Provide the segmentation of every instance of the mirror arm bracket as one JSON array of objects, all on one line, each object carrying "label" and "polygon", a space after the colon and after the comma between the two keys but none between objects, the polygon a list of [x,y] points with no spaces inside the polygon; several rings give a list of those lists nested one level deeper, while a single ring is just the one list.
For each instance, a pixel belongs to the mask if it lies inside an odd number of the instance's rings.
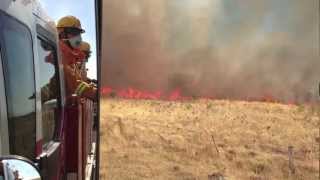
[{"label": "mirror arm bracket", "polygon": [[40,170],[41,176],[44,178],[42,179],[47,179],[48,169],[48,157],[46,153],[42,153],[39,157],[36,158],[36,162]]}]

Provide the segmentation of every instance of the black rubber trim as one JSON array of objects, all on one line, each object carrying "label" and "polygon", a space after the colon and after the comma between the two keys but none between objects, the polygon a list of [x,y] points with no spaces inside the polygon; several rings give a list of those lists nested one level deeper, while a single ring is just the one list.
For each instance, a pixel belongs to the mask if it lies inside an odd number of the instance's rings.
[{"label": "black rubber trim", "polygon": [[96,41],[97,67],[97,78],[98,82],[97,84],[98,88],[97,99],[97,114],[98,120],[96,129],[97,133],[97,137],[96,156],[96,169],[95,180],[99,180],[100,176],[99,172],[100,168],[100,100],[101,96],[100,92],[101,86],[101,53],[102,29],[102,19],[103,0],[95,0],[95,7],[96,27]]}]

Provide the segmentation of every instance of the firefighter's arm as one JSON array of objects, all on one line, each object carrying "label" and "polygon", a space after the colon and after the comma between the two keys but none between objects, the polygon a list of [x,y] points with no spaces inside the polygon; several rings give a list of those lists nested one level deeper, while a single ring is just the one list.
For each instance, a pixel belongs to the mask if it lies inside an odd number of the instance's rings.
[{"label": "firefighter's arm", "polygon": [[81,78],[77,78],[76,74],[72,73],[72,69],[69,67],[65,67],[65,79],[68,91],[70,91],[66,94],[76,94],[80,97],[84,97],[92,100],[96,100],[97,89],[89,84],[81,80],[79,79]]},{"label": "firefighter's arm", "polygon": [[92,86],[96,88],[97,88],[97,80],[88,78],[86,78],[86,82],[90,84]]},{"label": "firefighter's arm", "polygon": [[93,86],[83,81],[79,80],[76,82],[78,83],[77,87],[75,91],[75,94],[79,95],[78,96],[87,98],[92,100],[95,101],[97,97],[97,88],[96,88]]},{"label": "firefighter's arm", "polygon": [[50,99],[51,96],[49,84],[47,84],[41,88],[41,99],[42,103]]}]

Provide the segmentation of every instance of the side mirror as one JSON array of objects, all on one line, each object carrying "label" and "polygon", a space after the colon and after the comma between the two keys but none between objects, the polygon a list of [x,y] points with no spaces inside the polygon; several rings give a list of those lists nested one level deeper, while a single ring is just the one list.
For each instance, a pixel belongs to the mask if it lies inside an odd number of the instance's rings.
[{"label": "side mirror", "polygon": [[8,156],[4,157],[0,157],[0,180],[22,180],[26,179],[31,180],[42,180],[39,169],[35,166],[33,162],[23,157],[17,156]]}]

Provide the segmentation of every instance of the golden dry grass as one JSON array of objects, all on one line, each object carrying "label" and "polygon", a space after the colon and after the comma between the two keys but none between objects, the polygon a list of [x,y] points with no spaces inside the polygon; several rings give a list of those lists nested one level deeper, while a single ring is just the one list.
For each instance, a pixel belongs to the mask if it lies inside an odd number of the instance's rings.
[{"label": "golden dry grass", "polygon": [[[274,180],[290,179],[313,180],[319,179],[318,157],[319,153],[319,119],[316,112],[310,107],[253,102],[197,100],[184,102],[169,102],[145,100],[134,100],[106,99],[101,102],[101,153],[100,178],[108,180],[143,180],[147,179],[156,180],[206,180],[211,175],[220,173],[228,180]],[[288,146],[293,146],[295,174],[289,174],[288,155]]]}]

